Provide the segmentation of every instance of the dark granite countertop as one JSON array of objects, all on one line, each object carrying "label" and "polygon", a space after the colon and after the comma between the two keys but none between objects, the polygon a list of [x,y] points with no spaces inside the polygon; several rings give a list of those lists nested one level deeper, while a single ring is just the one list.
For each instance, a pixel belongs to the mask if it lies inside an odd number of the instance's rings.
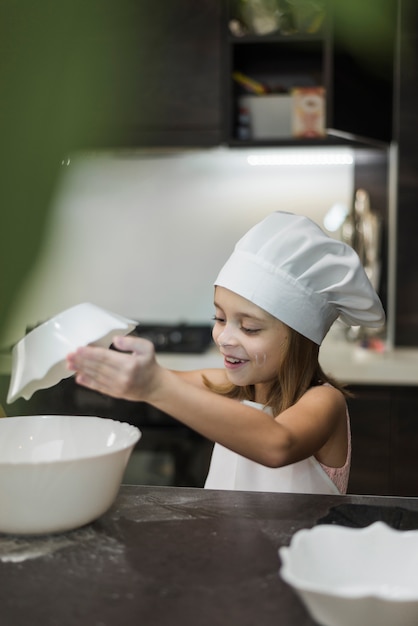
[{"label": "dark granite countertop", "polygon": [[418,514],[418,499],[358,496],[327,496],[217,491],[188,488],[137,486],[122,486],[118,498],[108,513],[91,525],[65,534],[40,537],[20,537],[0,534],[0,625],[5,626],[226,626],[233,624],[244,626],[313,626],[313,622],[294,593],[279,577],[278,547],[289,544],[292,535],[301,528],[311,527],[334,507],[344,504],[366,504],[381,507],[404,507]]}]

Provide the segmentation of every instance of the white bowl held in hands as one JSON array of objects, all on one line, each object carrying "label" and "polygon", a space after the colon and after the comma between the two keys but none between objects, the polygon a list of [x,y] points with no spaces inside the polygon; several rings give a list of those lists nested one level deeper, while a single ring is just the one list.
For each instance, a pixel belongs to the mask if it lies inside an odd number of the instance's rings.
[{"label": "white bowl held in hands", "polygon": [[52,387],[63,379],[74,375],[66,366],[66,356],[72,351],[81,346],[90,345],[109,347],[115,334],[128,334],[136,327],[137,322],[110,312],[90,303],[81,303],[62,312],[35,328],[24,337],[12,349],[12,366],[11,377],[7,399],[7,403],[11,403],[21,396],[27,400],[38,390]]},{"label": "white bowl held in hands", "polygon": [[397,531],[382,522],[376,522],[365,528],[349,528],[333,525],[319,525],[309,530],[302,530],[295,533],[288,547],[279,548],[279,553],[282,563],[280,575],[297,593],[314,619],[325,626],[416,626],[418,622],[418,531]]},{"label": "white bowl held in hands", "polygon": [[130,424],[105,418],[86,416],[41,415],[0,418],[0,532],[16,534],[43,534],[61,532],[82,526],[100,517],[112,504],[118,492],[131,452],[141,436],[140,430]]}]

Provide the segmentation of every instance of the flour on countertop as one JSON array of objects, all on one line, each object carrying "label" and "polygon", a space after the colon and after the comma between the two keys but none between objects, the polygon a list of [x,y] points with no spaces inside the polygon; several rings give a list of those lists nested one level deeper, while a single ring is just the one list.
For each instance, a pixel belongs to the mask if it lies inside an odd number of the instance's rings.
[{"label": "flour on countertop", "polygon": [[106,537],[89,527],[71,532],[71,534],[26,537],[13,535],[9,536],[0,536],[0,562],[7,563],[19,563],[26,560],[50,556],[59,550],[75,545],[79,545],[83,543],[88,543],[94,540],[103,543],[104,540],[107,543],[111,542],[115,549],[116,540],[110,537]]},{"label": "flour on countertop", "polygon": [[16,563],[31,559],[47,556],[58,550],[68,546],[74,542],[71,539],[64,537],[32,538],[14,538],[0,539],[0,562],[12,562]]}]

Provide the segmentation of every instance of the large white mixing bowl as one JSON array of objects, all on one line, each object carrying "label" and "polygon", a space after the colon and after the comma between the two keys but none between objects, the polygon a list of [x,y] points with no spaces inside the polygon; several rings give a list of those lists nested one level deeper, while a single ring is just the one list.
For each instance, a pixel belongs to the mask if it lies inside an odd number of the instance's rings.
[{"label": "large white mixing bowl", "polygon": [[95,520],[108,510],[116,498],[131,452],[141,436],[139,429],[127,423],[104,418],[85,416],[41,415],[0,418],[0,532],[15,534],[45,534],[65,531],[79,527]]}]

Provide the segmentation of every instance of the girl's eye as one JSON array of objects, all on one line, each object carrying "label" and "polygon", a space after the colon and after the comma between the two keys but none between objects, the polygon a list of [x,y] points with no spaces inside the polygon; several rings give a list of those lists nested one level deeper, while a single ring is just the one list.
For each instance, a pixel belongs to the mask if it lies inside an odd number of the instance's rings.
[{"label": "girl's eye", "polygon": [[212,317],[212,320],[215,322],[221,323],[225,321],[224,319],[220,317],[215,315],[215,316]]},{"label": "girl's eye", "polygon": [[244,333],[249,334],[254,334],[258,333],[260,329],[252,329],[244,327],[241,327],[241,329]]}]

